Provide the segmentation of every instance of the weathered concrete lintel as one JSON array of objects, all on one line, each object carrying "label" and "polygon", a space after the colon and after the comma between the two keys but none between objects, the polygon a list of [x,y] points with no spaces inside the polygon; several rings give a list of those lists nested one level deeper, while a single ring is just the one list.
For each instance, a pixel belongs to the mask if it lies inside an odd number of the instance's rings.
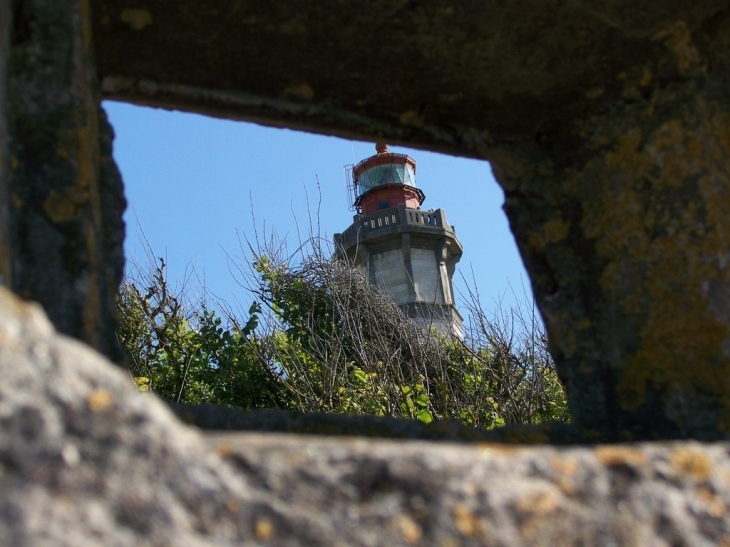
[{"label": "weathered concrete lintel", "polygon": [[[392,142],[402,142],[463,155],[481,155],[477,147],[494,133],[499,141],[555,128],[593,102],[585,94],[620,94],[619,74],[662,53],[661,35],[681,20],[693,32],[725,7],[721,0],[676,1],[669,7],[658,2],[641,10],[628,9],[623,1],[604,2],[599,8],[589,3],[552,0],[528,0],[517,2],[373,2],[366,7],[329,0],[313,3],[302,0],[274,4],[234,3],[224,0],[179,0],[173,3],[131,5],[125,0],[92,0],[100,76],[109,97],[176,108],[210,109],[211,114],[238,118],[242,91],[251,95],[242,102],[262,97],[291,104],[266,104],[260,121],[318,131],[369,138],[387,130]],[[323,111],[324,117],[308,122],[286,112],[295,103]],[[339,122],[326,111],[348,113]],[[256,113],[243,113],[245,118],[257,119]]]},{"label": "weathered concrete lintel", "polygon": [[375,141],[387,138],[389,143],[478,159],[485,159],[484,154],[487,150],[488,133],[475,135],[472,128],[452,127],[448,130],[434,125],[425,124],[416,129],[401,124],[396,115],[389,124],[383,117],[368,116],[351,110],[334,108],[329,104],[307,103],[231,90],[201,88],[182,84],[157,82],[150,80],[131,80],[124,77],[107,76],[102,79],[101,90],[105,99],[136,104],[140,106],[176,110],[230,120],[249,122],[270,127],[297,130],[323,135],[363,141]]},{"label": "weathered concrete lintel", "polygon": [[[98,153],[101,142],[109,150],[110,132],[99,131],[97,73],[108,97],[335,134],[388,140],[489,160],[506,194],[506,210],[546,322],[561,379],[566,383],[574,420],[606,440],[662,438],[725,438],[730,430],[730,357],[726,349],[730,337],[728,247],[728,170],[730,62],[730,14],[725,0],[685,0],[649,3],[630,10],[625,0],[607,0],[601,3],[530,0],[523,2],[377,2],[369,8],[332,0],[261,3],[185,0],[130,6],[129,0],[18,1],[24,12],[14,22],[10,89],[13,199],[13,289],[44,304],[60,329],[113,353],[113,292],[121,270],[121,197],[103,198],[102,190],[119,193],[120,183],[110,158]],[[107,185],[100,169],[112,174]]]},{"label": "weathered concrete lintel", "polygon": [[[724,304],[710,303],[704,286],[724,288],[730,282],[723,256],[727,249],[726,206],[728,155],[727,134],[728,44],[718,37],[730,18],[719,3],[708,1],[693,11],[687,4],[661,24],[639,17],[641,30],[613,29],[621,37],[640,51],[635,57],[596,63],[596,81],[580,80],[580,97],[559,104],[515,92],[504,73],[495,74],[493,87],[481,89],[485,96],[502,93],[506,103],[521,98],[511,127],[505,127],[507,114],[464,100],[423,106],[424,115],[403,106],[413,97],[388,79],[388,96],[367,108],[347,103],[351,95],[323,85],[331,80],[331,72],[312,70],[312,82],[287,95],[277,72],[269,98],[242,94],[231,104],[229,92],[192,92],[183,100],[211,96],[219,115],[262,116],[290,126],[382,136],[384,130],[388,139],[489,159],[506,195],[505,209],[530,276],[538,305],[546,322],[561,381],[565,382],[574,419],[604,440],[667,438],[725,439],[730,429],[730,392],[725,388],[730,361],[724,348],[730,332]],[[138,86],[133,79],[108,81],[107,89],[153,100],[163,97],[172,105],[180,99],[169,84]],[[553,47],[558,43],[546,43],[545,55],[561,70],[566,68]],[[242,89],[257,89],[257,83],[241,70]],[[504,49],[520,65],[524,51]],[[379,72],[371,66],[368,75],[378,83]],[[461,71],[446,71],[449,77],[460,78]],[[467,120],[486,130],[467,127]],[[206,98],[196,108],[207,109]],[[371,112],[366,118],[354,112]]]}]

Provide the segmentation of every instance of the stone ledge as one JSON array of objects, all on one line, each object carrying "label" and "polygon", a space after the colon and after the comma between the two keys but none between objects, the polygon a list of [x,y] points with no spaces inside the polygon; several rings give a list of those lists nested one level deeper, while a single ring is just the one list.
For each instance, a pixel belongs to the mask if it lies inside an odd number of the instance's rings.
[{"label": "stone ledge", "polygon": [[508,444],[543,444],[548,443],[566,445],[585,443],[585,438],[577,429],[568,424],[553,422],[532,426],[509,426],[488,430],[476,429],[455,421],[442,420],[428,424],[417,420],[372,416],[323,413],[299,413],[280,410],[244,410],[214,405],[174,405],[170,408],[183,422],[206,431],[268,432],[334,436],[356,436],[369,438],[471,443],[488,442],[498,442]]},{"label": "stone ledge", "polygon": [[[730,545],[730,461],[728,444],[703,445],[695,442],[682,442],[566,448],[518,448],[495,444],[472,446],[348,438],[344,439],[268,434],[207,433],[206,442],[244,475],[247,481],[261,491],[281,515],[296,514],[316,530],[319,545],[427,545],[432,546],[487,545],[513,546],[524,545]],[[284,519],[263,520],[258,527],[275,544],[306,545]]]}]

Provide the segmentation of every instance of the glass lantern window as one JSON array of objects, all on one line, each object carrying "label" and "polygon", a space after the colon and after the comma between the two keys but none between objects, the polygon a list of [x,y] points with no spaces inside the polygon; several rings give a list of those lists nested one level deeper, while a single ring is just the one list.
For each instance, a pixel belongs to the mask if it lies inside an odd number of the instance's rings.
[{"label": "glass lantern window", "polygon": [[402,164],[386,164],[372,167],[361,172],[358,178],[358,190],[360,195],[377,186],[387,184],[402,184],[416,187],[414,170],[408,165]]}]

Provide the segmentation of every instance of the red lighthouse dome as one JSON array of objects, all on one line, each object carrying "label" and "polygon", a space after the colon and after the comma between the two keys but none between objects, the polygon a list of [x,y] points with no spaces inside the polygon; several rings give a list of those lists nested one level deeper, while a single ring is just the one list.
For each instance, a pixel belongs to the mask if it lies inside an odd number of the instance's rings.
[{"label": "red lighthouse dome", "polygon": [[400,204],[405,204],[406,208],[419,209],[425,198],[424,193],[416,187],[415,177],[416,163],[414,159],[404,154],[389,153],[387,144],[377,143],[376,148],[377,154],[366,159],[355,165],[352,171],[356,197],[354,205],[366,216],[380,209],[393,208]]}]

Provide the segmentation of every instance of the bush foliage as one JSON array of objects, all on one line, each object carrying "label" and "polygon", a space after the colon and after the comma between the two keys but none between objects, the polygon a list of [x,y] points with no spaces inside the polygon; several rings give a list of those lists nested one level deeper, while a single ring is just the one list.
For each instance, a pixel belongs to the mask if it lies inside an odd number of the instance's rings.
[{"label": "bush foliage", "polygon": [[286,256],[283,246],[271,245],[254,253],[250,268],[242,269],[244,286],[255,301],[246,309],[235,312],[225,303],[210,305],[205,296],[193,299],[185,289],[172,290],[167,281],[164,260],[145,270],[138,268],[123,283],[118,301],[120,319],[119,338],[127,351],[130,371],[141,390],[150,390],[169,402],[221,404],[244,409],[276,408],[308,412],[330,412],[405,417],[428,421],[449,419],[486,429],[509,423],[527,424],[569,419],[565,396],[546,346],[546,338],[534,313],[527,313],[524,306],[489,318],[480,304],[477,293],[469,293],[465,340],[424,331],[403,315],[390,298],[371,285],[346,262],[328,257],[315,242],[306,252],[301,248],[295,257]]}]

